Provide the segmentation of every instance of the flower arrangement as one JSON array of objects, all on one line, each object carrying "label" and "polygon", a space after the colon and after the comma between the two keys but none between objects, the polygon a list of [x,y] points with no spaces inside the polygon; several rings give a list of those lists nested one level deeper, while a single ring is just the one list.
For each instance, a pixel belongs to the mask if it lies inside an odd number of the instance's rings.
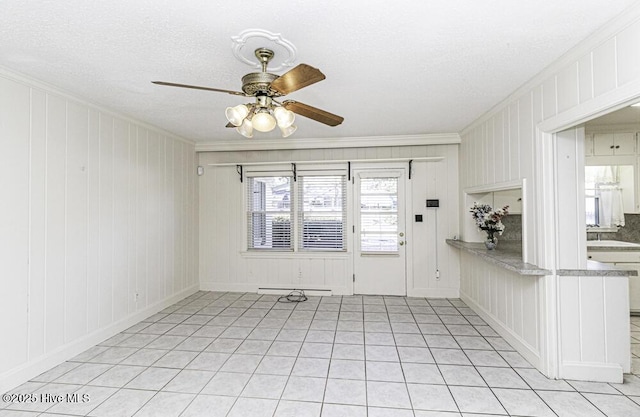
[{"label": "flower arrangement", "polygon": [[507,205],[500,209],[494,210],[490,205],[474,203],[473,207],[471,207],[470,211],[474,220],[479,228],[487,233],[487,242],[492,243],[494,248],[497,241],[495,234],[501,235],[504,230],[504,226],[501,220],[507,215],[509,206]]}]

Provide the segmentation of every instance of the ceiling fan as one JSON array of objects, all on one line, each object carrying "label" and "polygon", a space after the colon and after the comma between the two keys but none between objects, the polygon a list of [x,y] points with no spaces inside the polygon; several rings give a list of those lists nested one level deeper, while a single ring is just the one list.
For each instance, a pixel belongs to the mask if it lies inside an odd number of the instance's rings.
[{"label": "ceiling fan", "polygon": [[246,74],[242,79],[242,92],[206,87],[159,81],[152,81],[153,84],[218,92],[245,97],[255,97],[255,102],[227,108],[225,113],[229,122],[226,127],[234,127],[241,134],[246,137],[253,137],[253,129],[263,132],[271,131],[277,126],[281,129],[283,137],[289,137],[298,128],[293,124],[295,117],[294,113],[330,126],[336,126],[342,123],[344,118],[317,108],[292,100],[287,100],[280,102],[276,99],[325,79],[325,75],[319,70],[306,64],[301,64],[280,76],[267,72],[267,67],[274,54],[272,50],[265,48],[259,48],[254,51],[263,71]]}]

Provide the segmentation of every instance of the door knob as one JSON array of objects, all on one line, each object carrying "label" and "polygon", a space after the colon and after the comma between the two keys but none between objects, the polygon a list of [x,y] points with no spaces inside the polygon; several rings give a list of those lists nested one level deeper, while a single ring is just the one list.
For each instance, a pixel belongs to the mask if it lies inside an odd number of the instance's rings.
[{"label": "door knob", "polygon": [[400,237],[403,237],[404,235],[403,231],[402,233],[401,231],[399,234]]},{"label": "door knob", "polygon": [[401,246],[402,246],[406,243],[404,241],[400,241],[399,244]]}]

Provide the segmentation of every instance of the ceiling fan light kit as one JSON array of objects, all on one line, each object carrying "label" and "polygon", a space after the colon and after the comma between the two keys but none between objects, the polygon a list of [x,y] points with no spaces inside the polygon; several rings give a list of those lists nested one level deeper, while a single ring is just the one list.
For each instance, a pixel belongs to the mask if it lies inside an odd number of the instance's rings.
[{"label": "ceiling fan light kit", "polygon": [[251,121],[254,129],[263,132],[268,132],[274,129],[276,125],[276,120],[270,113],[268,109],[263,108],[258,111],[254,116]]},{"label": "ceiling fan light kit", "polygon": [[284,138],[291,136],[298,129],[294,124],[296,114],[300,115],[330,126],[336,126],[342,123],[344,118],[317,108],[295,101],[287,100],[281,103],[275,99],[325,79],[324,74],[319,70],[306,64],[300,64],[284,74],[280,76],[267,72],[267,67],[274,54],[272,50],[265,48],[257,48],[254,53],[261,67],[261,72],[249,73],[242,77],[242,92],[206,87],[158,81],[153,81],[154,84],[184,88],[204,90],[256,98],[254,103],[242,104],[226,108],[225,115],[229,122],[228,127],[235,127],[237,132],[248,138],[252,138],[254,129],[260,132],[270,132],[278,125]]},{"label": "ceiling fan light kit", "polygon": [[274,115],[280,128],[286,128],[290,127],[293,123],[295,119],[295,114],[291,111],[287,110],[282,107],[276,107],[274,110]]},{"label": "ceiling fan light kit", "polygon": [[253,138],[253,126],[251,120],[245,119],[244,120],[241,125],[236,128],[236,131],[242,135],[248,138]]},{"label": "ceiling fan light kit", "polygon": [[286,138],[290,136],[297,130],[297,126],[293,125],[288,126],[290,127],[280,127],[280,128],[282,135],[283,138]]},{"label": "ceiling fan light kit", "polygon": [[240,126],[249,113],[249,109],[245,104],[241,104],[234,107],[227,107],[225,113],[227,120],[235,126]]}]

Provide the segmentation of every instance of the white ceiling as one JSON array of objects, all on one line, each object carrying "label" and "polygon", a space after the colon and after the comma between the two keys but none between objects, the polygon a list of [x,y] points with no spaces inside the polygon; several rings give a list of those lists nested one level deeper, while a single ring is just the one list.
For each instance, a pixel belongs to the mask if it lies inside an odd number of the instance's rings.
[{"label": "white ceiling", "polygon": [[[225,125],[224,108],[247,101],[240,97],[218,93],[158,86],[149,81],[160,80],[240,91],[242,75],[253,70],[232,55],[232,37],[248,29],[261,29],[280,34],[294,45],[298,53],[295,64],[304,63],[320,68],[327,79],[286,97],[344,116],[344,124],[333,128],[298,116],[298,130],[290,139],[399,135],[458,132],[595,30],[636,2],[632,0],[450,0],[446,1],[402,0],[249,1],[173,0],[1,0],[0,5],[0,65],[83,97],[90,101],[204,144],[217,140],[247,140]],[[277,132],[255,135],[254,142],[263,137],[278,137]]]}]

